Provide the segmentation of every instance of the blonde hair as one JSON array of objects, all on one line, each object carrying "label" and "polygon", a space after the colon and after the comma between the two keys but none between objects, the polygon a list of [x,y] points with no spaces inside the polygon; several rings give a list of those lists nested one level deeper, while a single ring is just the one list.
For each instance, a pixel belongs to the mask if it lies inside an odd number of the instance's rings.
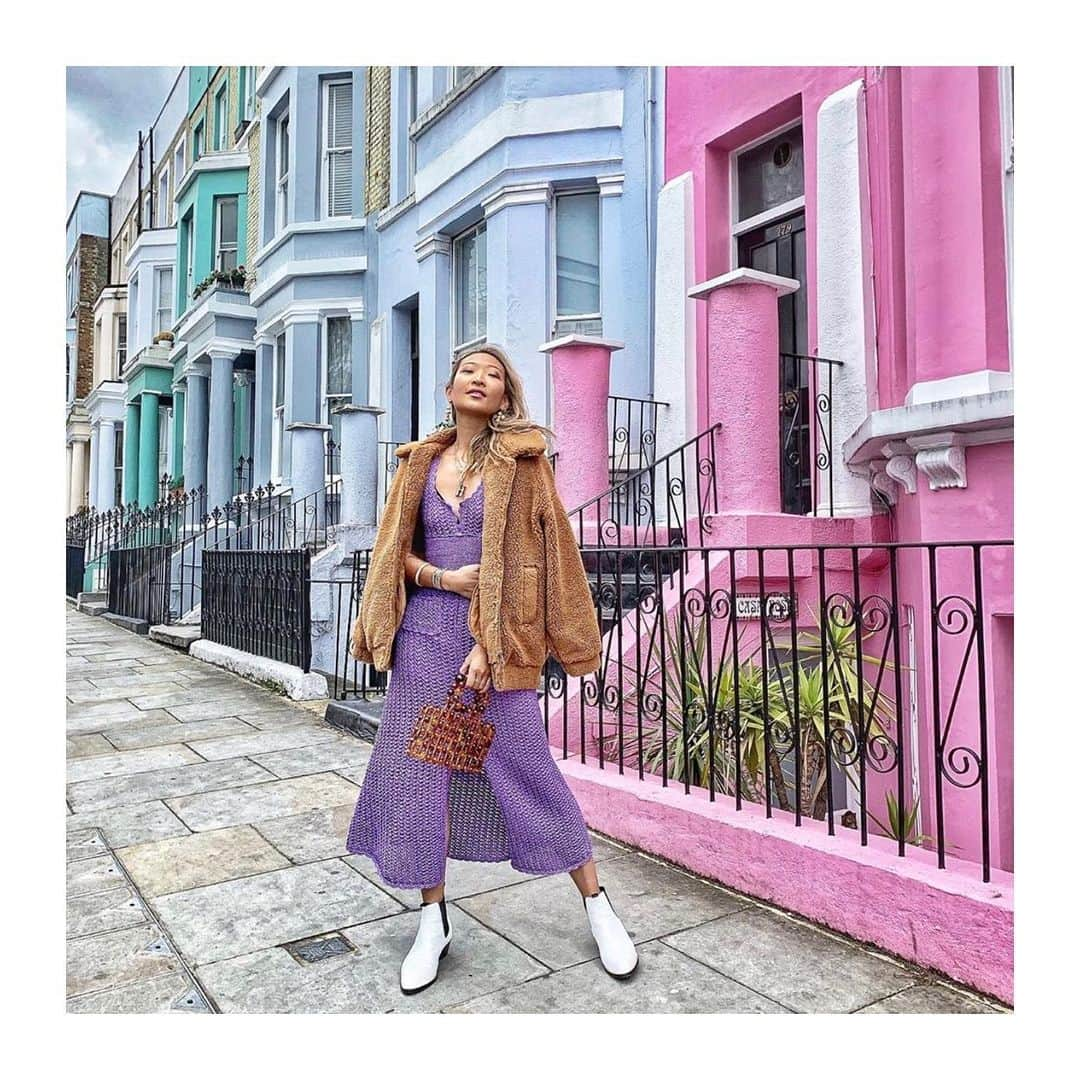
[{"label": "blonde hair", "polygon": [[[489,417],[487,424],[471,441],[467,457],[466,472],[480,469],[489,455],[509,463],[513,459],[503,446],[501,435],[537,430],[542,433],[550,448],[555,438],[553,430],[529,417],[522,380],[505,349],[496,344],[486,343],[469,347],[454,359],[445,389],[450,390],[461,365],[468,357],[483,353],[493,356],[502,364],[505,375],[505,395],[509,401],[507,406]],[[449,409],[454,413],[452,404]]]}]

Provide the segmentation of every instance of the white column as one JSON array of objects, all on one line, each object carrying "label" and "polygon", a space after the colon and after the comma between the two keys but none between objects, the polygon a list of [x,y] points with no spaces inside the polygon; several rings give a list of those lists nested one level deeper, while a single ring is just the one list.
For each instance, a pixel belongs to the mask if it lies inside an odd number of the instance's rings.
[{"label": "white column", "polygon": [[87,439],[74,439],[71,445],[71,467],[69,497],[69,515],[75,512],[84,504],[86,491]]},{"label": "white column", "polygon": [[98,426],[97,467],[97,496],[94,508],[102,510],[112,509],[115,504],[115,421],[111,419],[102,419]]},{"label": "white column", "polygon": [[[868,374],[876,378],[870,275],[871,268],[867,257],[869,221],[867,196],[865,99],[861,79],[831,94],[819,107],[817,142],[817,294],[818,356],[841,361],[844,366],[833,371],[831,464],[835,516],[864,516],[873,512],[868,483],[843,465],[842,445],[869,415]],[[818,512],[829,514],[829,475],[826,470],[819,474]],[[824,388],[828,374],[823,365],[816,365]]]},{"label": "white column", "polygon": [[89,483],[89,497],[88,502],[91,509],[98,509],[98,467],[100,432],[98,425],[94,424],[91,428],[90,444]]}]

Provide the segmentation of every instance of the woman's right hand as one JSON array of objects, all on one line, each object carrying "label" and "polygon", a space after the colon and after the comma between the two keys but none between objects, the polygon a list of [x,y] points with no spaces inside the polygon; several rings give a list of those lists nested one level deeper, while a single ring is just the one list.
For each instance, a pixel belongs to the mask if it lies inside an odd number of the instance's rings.
[{"label": "woman's right hand", "polygon": [[442,585],[445,590],[454,592],[467,598],[471,597],[478,583],[480,563],[465,565],[459,568],[445,571],[442,578]]}]

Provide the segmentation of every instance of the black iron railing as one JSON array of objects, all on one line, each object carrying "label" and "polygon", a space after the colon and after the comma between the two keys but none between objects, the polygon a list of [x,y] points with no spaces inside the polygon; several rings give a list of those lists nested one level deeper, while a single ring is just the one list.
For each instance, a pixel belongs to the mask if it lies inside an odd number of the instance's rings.
[{"label": "black iron railing", "polygon": [[295,666],[306,672],[310,670],[311,650],[310,577],[310,550],[247,551],[227,550],[205,550],[201,562],[201,632],[208,640],[249,653]]},{"label": "black iron railing", "polygon": [[171,545],[149,544],[137,547],[115,548],[107,553],[107,607],[109,612],[157,625],[168,621]]},{"label": "black iron railing", "polygon": [[655,462],[657,413],[659,407],[668,407],[669,403],[648,399],[609,395],[608,400],[609,425],[610,429],[609,473],[612,484],[616,481],[620,472],[635,471]]},{"label": "black iron railing", "polygon": [[236,497],[250,493],[254,487],[254,460],[250,457],[239,456],[233,471],[233,495]]},{"label": "black iron railing", "polygon": [[803,354],[780,352],[780,443],[779,460],[782,511],[786,513],[819,516],[834,516],[833,430],[833,370],[843,366],[841,361]]},{"label": "black iron railing", "polygon": [[404,443],[401,442],[380,440],[378,444],[382,467],[379,472],[378,481],[378,489],[376,494],[377,504],[377,520],[380,520],[384,509],[387,495],[395,473],[400,463],[400,459],[395,456],[396,449]]},{"label": "black iron railing", "polygon": [[325,581],[312,583],[328,586],[329,592],[329,605],[334,622],[334,634],[332,670],[326,670],[331,696],[336,700],[360,699],[365,700],[379,697],[385,693],[388,683],[387,673],[379,671],[369,664],[358,661],[349,654],[349,642],[352,625],[359,614],[361,600],[367,576],[371,552],[369,548],[353,552],[352,570],[350,578],[344,581]]},{"label": "black iron railing", "polygon": [[85,570],[85,545],[84,541],[71,542],[70,537],[65,547],[66,573],[66,596],[76,598],[83,589]]},{"label": "black iron railing", "polygon": [[816,819],[834,836],[837,824],[855,829],[863,846],[872,832],[892,843],[900,856],[913,846],[932,850],[943,869],[947,856],[980,864],[986,882],[992,867],[1012,871],[1011,755],[1001,749],[1011,742],[1012,622],[991,613],[1011,612],[1012,541],[684,549],[673,573],[657,548],[621,548],[611,570],[594,581],[597,616],[605,636],[602,666],[596,674],[572,680],[549,658],[541,697],[549,739],[563,754],[644,778],[646,773],[742,808],[752,803],[769,816],[780,813],[797,826]]},{"label": "black iron railing", "polygon": [[612,485],[609,489],[567,512],[581,549],[602,549],[627,545],[635,547],[667,547],[706,543],[709,530],[706,515],[718,512],[718,479],[716,473],[716,441],[722,425],[717,423],[689,441]]}]

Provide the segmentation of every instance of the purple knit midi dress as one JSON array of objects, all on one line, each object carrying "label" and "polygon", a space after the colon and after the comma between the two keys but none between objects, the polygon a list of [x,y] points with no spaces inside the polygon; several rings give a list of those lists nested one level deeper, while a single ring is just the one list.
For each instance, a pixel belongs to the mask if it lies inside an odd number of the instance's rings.
[{"label": "purple knit midi dress", "polygon": [[[592,848],[582,811],[551,755],[536,690],[497,690],[491,687],[485,718],[496,730],[481,773],[469,773],[416,760],[404,752],[422,705],[443,702],[474,641],[467,624],[470,599],[456,593],[409,584],[405,611],[390,654],[390,677],[381,721],[345,843],[349,852],[369,856],[385,883],[398,888],[431,888],[445,880],[445,858],[486,862],[508,861],[520,872],[543,875],[572,870],[592,858]],[[483,483],[460,504],[460,519],[435,486],[438,455],[430,465],[420,507],[425,558],[437,567],[453,568],[480,562],[483,515]]]}]

